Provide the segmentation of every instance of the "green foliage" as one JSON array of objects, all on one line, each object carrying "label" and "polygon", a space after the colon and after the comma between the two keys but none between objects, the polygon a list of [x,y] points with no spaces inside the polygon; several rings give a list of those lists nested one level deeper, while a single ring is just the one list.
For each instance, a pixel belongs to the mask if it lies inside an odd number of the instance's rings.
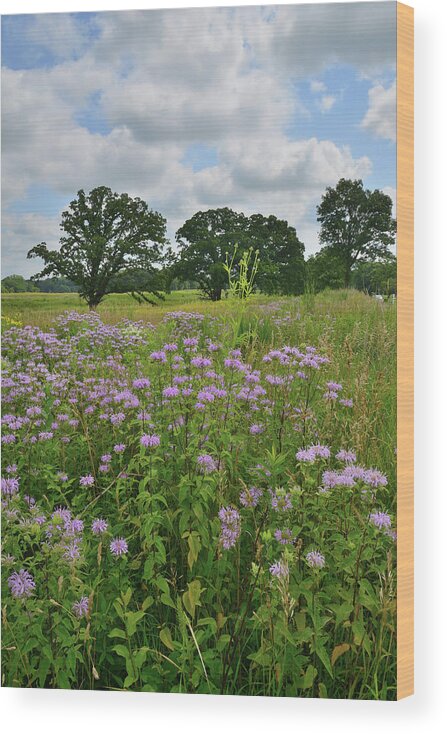
[{"label": "green foliage", "polygon": [[388,296],[397,292],[397,260],[393,257],[387,262],[367,262],[357,264],[353,269],[351,279],[352,285],[359,290],[362,290],[370,294],[378,293]]},{"label": "green foliage", "polygon": [[[162,257],[162,247],[166,242],[165,232],[166,224],[162,216],[150,210],[145,202],[138,198],[132,198],[125,194],[114,193],[106,186],[94,188],[87,196],[82,189],[62,215],[61,228],[65,233],[60,242],[60,249],[51,251],[43,241],[29,251],[28,258],[38,257],[44,260],[45,268],[33,278],[38,279],[50,275],[66,277],[79,287],[79,293],[87,302],[90,308],[95,308],[112,289],[114,280],[130,272],[145,271],[150,279]],[[143,285],[145,290],[150,284],[144,280]]]},{"label": "green foliage", "polygon": [[224,268],[228,276],[228,283],[230,295],[243,301],[247,301],[253,293],[254,287],[254,283],[259,266],[259,250],[253,252],[253,248],[243,252],[239,260],[236,263],[236,258],[238,247],[236,244],[231,260],[227,256]]},{"label": "green foliage", "polygon": [[47,293],[75,293],[79,291],[79,287],[69,279],[62,277],[54,277],[41,280],[36,280],[35,285],[40,292]]},{"label": "green foliage", "polygon": [[264,293],[298,294],[303,292],[305,267],[304,260],[304,246],[297,237],[295,229],[286,222],[271,215],[267,217],[259,214],[248,217],[242,213],[237,213],[227,207],[197,213],[183,224],[177,233],[176,238],[180,248],[180,257],[173,269],[173,274],[177,277],[196,281],[206,297],[213,301],[220,300],[222,291],[227,285],[227,275],[224,265],[232,256],[236,245],[243,251],[259,251],[259,265],[253,284]]},{"label": "green foliage", "polygon": [[344,287],[344,269],[339,257],[332,249],[327,247],[321,249],[318,253],[310,256],[306,263],[306,282],[313,292],[318,292],[327,289],[335,289]]},{"label": "green foliage", "polygon": [[[309,299],[250,300],[241,319],[237,301],[223,302],[220,316],[209,302],[201,315],[187,312],[166,318],[156,327],[123,325],[110,332],[92,314],[67,326],[57,323],[51,341],[39,331],[14,329],[4,335],[6,378],[14,380],[16,360],[24,366],[30,350],[25,338],[33,340],[32,376],[41,375],[42,363],[53,380],[38,381],[40,413],[16,431],[19,440],[3,444],[3,467],[16,463],[21,492],[9,498],[3,514],[3,595],[2,672],[4,685],[37,687],[344,698],[393,699],[396,695],[396,551],[393,538],[370,522],[370,512],[385,509],[394,521],[396,514],[395,305],[377,303],[360,292],[338,291],[318,294]],[[339,448],[356,449],[359,465],[378,466],[388,475],[388,484],[372,487],[366,483],[321,492],[324,470],[344,468],[334,455]],[[69,506],[73,516],[84,520],[80,559],[66,559],[56,507]],[[215,384],[226,393],[197,409],[197,394],[169,399],[163,392],[180,373],[199,389]],[[237,506],[241,517],[241,533],[233,547],[225,550],[220,539],[219,509]],[[312,345],[331,360],[318,368],[288,363],[283,347]],[[12,571],[24,567],[32,573],[37,587],[29,598],[13,598],[6,582]],[[296,451],[313,443],[330,443],[333,456],[308,463],[296,460]],[[352,409],[324,396],[329,379],[342,384],[341,396],[355,399]],[[257,507],[244,507],[239,495],[254,486],[263,491]],[[198,355],[211,356],[219,381],[215,380],[192,361]],[[126,537],[129,552],[118,558],[109,551],[112,537]],[[201,471],[196,457],[205,452],[213,456],[217,467],[208,474]],[[327,559],[323,568],[312,568],[305,557],[310,550],[320,550]],[[159,433],[161,444],[147,449],[139,443],[142,433]],[[92,532],[91,521],[97,517],[107,518],[108,528],[100,537]],[[243,390],[265,389],[254,412]],[[26,414],[27,393],[22,393],[15,408],[8,404],[8,413]],[[225,362],[234,348],[240,348],[244,369]],[[166,353],[166,362],[149,356],[175,342],[178,350]],[[280,510],[272,506],[270,490],[291,503]],[[80,618],[72,604],[87,596],[88,612]],[[293,542],[280,544],[274,532],[289,528]],[[287,575],[275,577],[269,569],[280,560],[288,569]],[[138,398],[139,406],[125,406],[125,388]],[[126,420],[116,424],[102,416],[124,411]],[[149,376],[150,388],[134,388],[133,380]],[[79,479],[89,473],[95,476],[94,486],[81,486]],[[182,339],[193,336],[199,341],[195,352]],[[109,471],[99,471],[105,454],[111,455]],[[23,495],[33,495],[39,508],[30,507]],[[250,433],[252,423],[263,424],[261,433]],[[38,436],[52,427],[53,439]],[[122,453],[112,450],[118,442],[126,445]],[[55,353],[50,352],[54,335],[59,342]],[[38,435],[36,442],[21,440],[28,435]],[[60,381],[60,359],[64,365],[64,381]],[[76,425],[58,417],[67,413]]]},{"label": "green foliage", "polygon": [[25,280],[21,275],[14,274],[9,276],[4,277],[1,282],[1,288],[3,292],[8,293],[16,293],[35,292],[39,289],[30,281]]},{"label": "green foliage", "polygon": [[392,198],[376,188],[372,191],[364,188],[362,180],[351,180],[341,178],[335,188],[328,187],[317,210],[317,219],[320,224],[320,243],[338,259],[343,270],[344,285],[348,286],[353,265],[364,260],[388,259],[391,255],[390,248],[395,239],[396,223],[392,216]]}]

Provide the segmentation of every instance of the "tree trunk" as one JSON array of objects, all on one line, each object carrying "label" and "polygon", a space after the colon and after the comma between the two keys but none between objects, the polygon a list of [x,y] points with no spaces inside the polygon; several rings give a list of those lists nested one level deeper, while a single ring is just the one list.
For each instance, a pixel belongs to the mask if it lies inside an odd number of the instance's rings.
[{"label": "tree trunk", "polygon": [[347,288],[349,287],[351,272],[351,267],[350,265],[346,265],[345,269],[344,282],[345,287]]},{"label": "tree trunk", "polygon": [[211,300],[214,301],[220,301],[221,299],[221,289],[219,288],[217,288],[213,290],[211,294]]}]

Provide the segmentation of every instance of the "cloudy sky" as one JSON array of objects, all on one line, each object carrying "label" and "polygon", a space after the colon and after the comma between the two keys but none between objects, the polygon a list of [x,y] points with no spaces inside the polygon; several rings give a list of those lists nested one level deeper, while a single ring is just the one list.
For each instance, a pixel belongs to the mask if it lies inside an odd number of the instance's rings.
[{"label": "cloudy sky", "polygon": [[315,208],[326,186],[335,184],[340,177],[362,178],[368,187],[378,187],[395,197],[395,108],[396,4],[392,2],[305,5],[2,16],[2,274],[18,273],[28,277],[40,267],[38,261],[26,261],[27,249],[44,239],[50,247],[58,246],[60,214],[81,187],[87,191],[101,184],[142,198],[167,218],[170,240],[183,221],[199,210],[224,206],[250,214],[256,212],[288,219],[306,246],[306,255],[319,249]]}]

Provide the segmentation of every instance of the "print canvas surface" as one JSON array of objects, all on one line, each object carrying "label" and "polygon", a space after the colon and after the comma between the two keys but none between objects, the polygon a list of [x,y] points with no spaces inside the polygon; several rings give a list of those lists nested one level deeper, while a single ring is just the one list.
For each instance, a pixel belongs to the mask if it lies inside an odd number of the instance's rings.
[{"label": "print canvas surface", "polygon": [[[3,686],[259,696],[394,700],[411,691],[411,624],[401,653],[398,556],[398,318],[402,280],[398,288],[397,239],[400,259],[412,234],[401,235],[396,166],[399,152],[397,112],[399,96],[399,11],[396,2],[350,3],[2,16],[2,682]],[[398,686],[401,656],[409,677]]]}]

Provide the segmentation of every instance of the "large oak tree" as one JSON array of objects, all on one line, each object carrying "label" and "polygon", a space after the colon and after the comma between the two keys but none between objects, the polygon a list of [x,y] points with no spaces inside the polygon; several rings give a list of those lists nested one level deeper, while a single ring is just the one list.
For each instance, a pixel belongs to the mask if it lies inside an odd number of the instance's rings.
[{"label": "large oak tree", "polygon": [[362,180],[352,180],[341,178],[334,188],[328,187],[317,210],[317,219],[321,226],[319,238],[321,244],[337,258],[343,269],[345,286],[349,285],[352,266],[357,262],[385,260],[391,256],[390,246],[395,242],[396,222],[392,215],[392,201],[390,196],[377,189],[372,191],[364,188]]},{"label": "large oak tree", "polygon": [[[28,252],[28,258],[41,257],[46,265],[41,272],[35,275],[34,279],[53,275],[68,278],[79,287],[80,294],[87,302],[90,308],[94,309],[108,293],[112,292],[117,279],[123,279],[126,274],[138,271],[140,275],[139,290],[143,298],[146,291],[153,292],[154,275],[162,259],[163,247],[166,243],[166,221],[160,214],[149,209],[147,203],[139,198],[132,198],[126,193],[118,194],[103,185],[94,189],[88,194],[81,190],[63,213],[60,228],[65,234],[60,238],[60,250],[49,250],[45,242],[38,244]],[[141,273],[146,273],[148,278],[141,277]]]},{"label": "large oak tree", "polygon": [[251,248],[259,251],[259,267],[254,284],[264,292],[269,293],[297,294],[303,292],[305,271],[304,254],[304,246],[297,237],[295,229],[286,222],[271,215],[267,217],[259,214],[248,217],[242,213],[237,213],[227,207],[198,212],[185,222],[175,235],[179,246],[179,258],[172,272],[175,277],[196,281],[204,295],[212,300],[220,300],[222,290],[228,285],[228,277],[223,265],[228,254],[230,260],[236,244],[240,253]]}]

